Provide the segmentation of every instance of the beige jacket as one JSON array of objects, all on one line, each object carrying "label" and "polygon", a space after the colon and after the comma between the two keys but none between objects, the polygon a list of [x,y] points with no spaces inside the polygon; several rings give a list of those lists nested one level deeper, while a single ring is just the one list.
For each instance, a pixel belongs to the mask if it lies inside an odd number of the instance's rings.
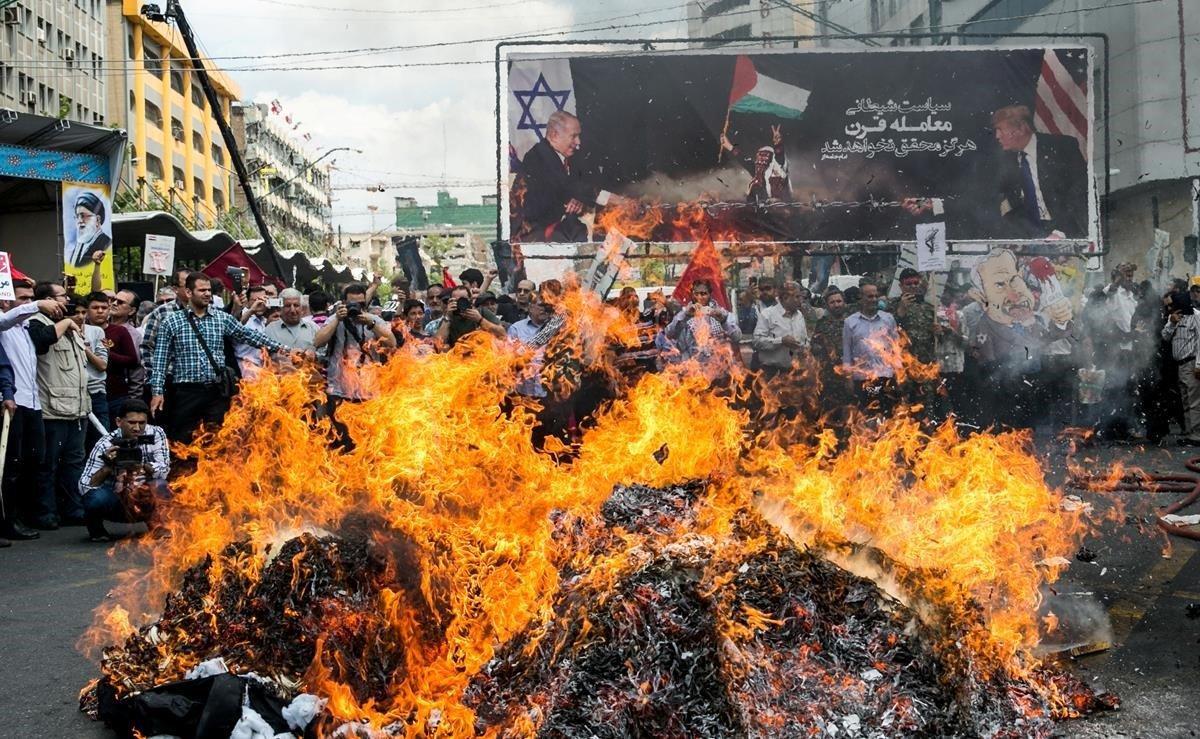
[{"label": "beige jacket", "polygon": [[[86,370],[87,360],[84,350],[74,335],[62,336],[46,353],[38,356],[37,383],[44,420],[78,420],[87,416],[92,411]],[[37,314],[28,320],[53,325],[54,321],[41,314]]]}]

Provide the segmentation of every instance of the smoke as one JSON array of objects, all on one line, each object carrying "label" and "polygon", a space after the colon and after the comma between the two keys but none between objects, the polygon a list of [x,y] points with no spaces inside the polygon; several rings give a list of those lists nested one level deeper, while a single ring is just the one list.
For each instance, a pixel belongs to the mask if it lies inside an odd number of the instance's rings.
[{"label": "smoke", "polygon": [[1042,589],[1042,602],[1039,613],[1044,631],[1036,653],[1040,656],[1091,646],[1099,647],[1111,645],[1113,638],[1111,622],[1104,607],[1092,593],[1079,590],[1067,581],[1060,581],[1052,591],[1048,586]]},{"label": "smoke", "polygon": [[667,203],[690,203],[698,201],[744,201],[750,182],[750,174],[743,169],[734,165],[728,165],[721,169],[679,179],[657,172],[638,182],[623,188],[623,192],[628,196]]}]

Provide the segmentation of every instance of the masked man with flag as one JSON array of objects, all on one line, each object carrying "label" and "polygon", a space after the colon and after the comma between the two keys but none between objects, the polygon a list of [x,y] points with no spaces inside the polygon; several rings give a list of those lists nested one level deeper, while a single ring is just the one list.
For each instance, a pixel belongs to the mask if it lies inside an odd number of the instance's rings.
[{"label": "masked man with flag", "polygon": [[747,202],[758,204],[774,201],[791,201],[791,196],[789,175],[780,125],[772,125],[772,146],[761,146],[751,158],[743,156],[741,150],[732,144],[723,133],[721,139],[722,147],[745,166],[752,176],[747,189]]}]

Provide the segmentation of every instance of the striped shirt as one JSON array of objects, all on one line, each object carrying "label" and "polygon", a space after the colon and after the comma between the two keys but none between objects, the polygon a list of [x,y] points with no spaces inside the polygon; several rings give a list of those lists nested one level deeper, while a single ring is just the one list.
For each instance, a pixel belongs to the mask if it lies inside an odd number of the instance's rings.
[{"label": "striped shirt", "polygon": [[1171,342],[1173,359],[1181,361],[1195,357],[1197,353],[1198,333],[1198,317],[1195,313],[1182,316],[1178,323],[1166,322],[1161,333],[1162,339]]},{"label": "striped shirt", "polygon": [[261,333],[245,327],[228,313],[210,310],[202,317],[196,317],[195,324],[204,341],[202,346],[188,319],[195,315],[190,308],[171,312],[162,320],[155,343],[151,377],[152,395],[162,395],[166,384],[167,366],[175,383],[215,384],[219,379],[208,357],[209,352],[220,367],[226,366],[225,338],[274,351],[282,351],[285,347]]},{"label": "striped shirt", "polygon": [[[167,438],[162,428],[148,424],[142,434],[154,437],[153,443],[140,446],[144,465],[151,467],[153,479],[165,481],[169,475],[170,459]],[[115,429],[99,439],[90,452],[78,482],[80,493],[85,495],[95,487],[90,484],[92,478],[106,463],[104,455],[114,443],[123,433],[120,429]]]}]

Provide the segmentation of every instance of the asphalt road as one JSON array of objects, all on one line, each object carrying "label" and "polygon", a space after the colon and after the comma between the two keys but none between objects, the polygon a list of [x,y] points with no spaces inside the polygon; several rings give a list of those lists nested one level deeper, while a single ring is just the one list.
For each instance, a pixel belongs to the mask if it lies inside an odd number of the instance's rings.
[{"label": "asphalt road", "polygon": [[[1074,669],[1086,679],[1121,695],[1122,710],[1060,725],[1061,736],[1088,739],[1119,737],[1172,738],[1200,736],[1200,718],[1200,619],[1188,619],[1184,612],[1189,603],[1200,603],[1200,545],[1175,539],[1164,557],[1167,541],[1152,530],[1120,519],[1084,543],[1098,554],[1094,563],[1073,562],[1059,591],[1091,594],[1103,604],[1113,622],[1114,646],[1106,651],[1074,660]],[[111,734],[79,713],[76,700],[80,689],[97,671],[75,651],[74,644],[89,622],[91,609],[104,599],[116,572],[136,563],[111,559],[107,546],[86,543],[82,527],[45,533],[40,541],[18,543],[0,555],[0,737],[105,737]],[[1184,455],[1176,450],[1121,447],[1086,450],[1078,457],[1094,459],[1083,464],[1101,469],[1117,459],[1154,471],[1181,472]],[[1144,516],[1168,497],[1126,492],[1119,495],[1129,515]],[[1062,481],[1063,455],[1058,445],[1047,445],[1046,464],[1055,483]],[[1101,509],[1111,504],[1102,496],[1082,494]]]}]

